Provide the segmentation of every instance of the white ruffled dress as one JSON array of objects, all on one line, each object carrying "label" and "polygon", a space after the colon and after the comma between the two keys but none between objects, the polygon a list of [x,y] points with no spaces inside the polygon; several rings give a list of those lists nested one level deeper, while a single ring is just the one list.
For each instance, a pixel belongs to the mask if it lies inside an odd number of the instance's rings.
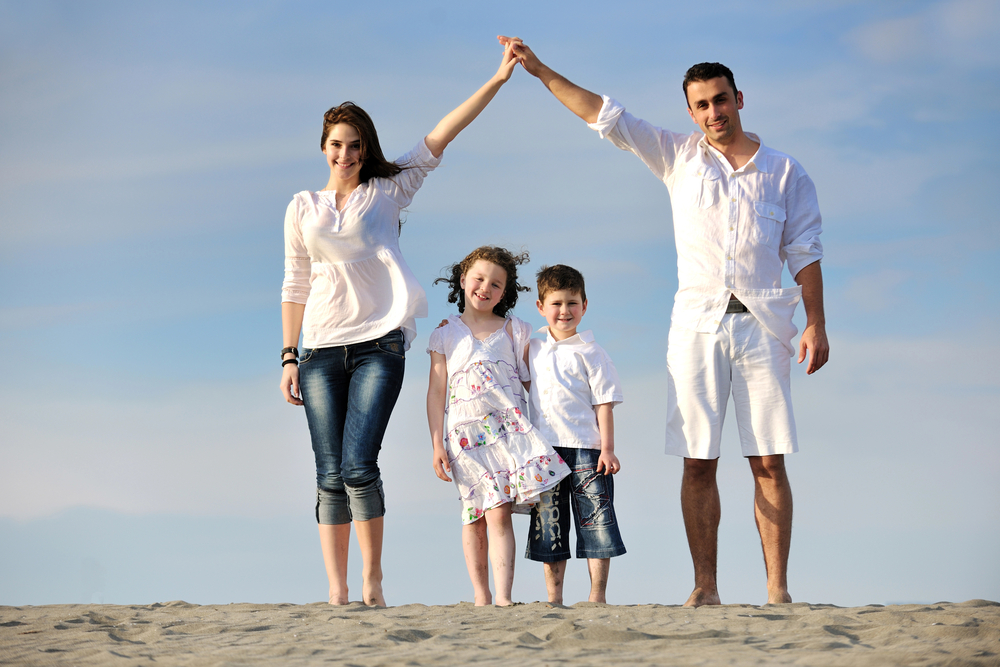
[{"label": "white ruffled dress", "polygon": [[[459,317],[454,315],[448,318],[448,324],[433,331],[429,341],[428,351],[446,355],[449,380],[444,425],[444,445],[448,454],[452,476],[461,496],[463,525],[472,523],[482,517],[487,509],[510,503],[514,512],[527,513],[542,493],[551,489],[571,471],[549,444],[537,432],[526,417],[527,407],[522,381],[530,378],[523,358],[523,351],[531,335],[531,327],[519,318],[510,316],[505,325],[482,341],[476,339]],[[512,329],[513,341],[508,333],[508,323]]]}]

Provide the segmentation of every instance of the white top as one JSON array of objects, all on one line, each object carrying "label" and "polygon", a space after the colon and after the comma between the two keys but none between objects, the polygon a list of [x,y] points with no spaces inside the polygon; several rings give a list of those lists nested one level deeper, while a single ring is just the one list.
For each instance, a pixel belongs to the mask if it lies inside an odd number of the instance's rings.
[{"label": "white top", "polygon": [[[791,157],[761,145],[751,160],[737,171],[700,133],[685,135],[658,128],[626,112],[618,102],[606,96],[597,121],[589,125],[620,148],[635,153],[669,189],[678,262],[678,287],[670,323],[702,333],[716,333],[733,293],[767,329],[794,354],[791,340],[797,332],[791,317],[801,296],[801,287],[781,289],[781,272],[785,260],[793,277],[806,266],[822,258],[821,219],[814,184],[799,163]],[[746,133],[753,140],[759,142],[757,135]]]},{"label": "white top", "polygon": [[399,211],[409,204],[427,174],[440,163],[421,140],[416,147],[395,162],[409,167],[391,179],[374,178],[358,186],[351,194],[340,212],[336,209],[334,191],[302,191],[293,197],[285,215],[285,276],[282,288],[282,302],[304,303],[303,348],[318,348],[351,344],[378,338],[395,329],[403,329],[405,350],[416,335],[415,317],[427,317],[426,293],[403,259],[399,246]]},{"label": "white top", "polygon": [[555,340],[546,325],[537,331],[546,335],[545,339],[533,338],[529,341],[529,352],[531,421],[540,434],[554,446],[585,449],[601,449],[601,438],[594,406],[609,403],[617,404],[623,401],[620,381],[615,367],[604,349],[595,342],[591,331],[584,331],[561,341]]}]

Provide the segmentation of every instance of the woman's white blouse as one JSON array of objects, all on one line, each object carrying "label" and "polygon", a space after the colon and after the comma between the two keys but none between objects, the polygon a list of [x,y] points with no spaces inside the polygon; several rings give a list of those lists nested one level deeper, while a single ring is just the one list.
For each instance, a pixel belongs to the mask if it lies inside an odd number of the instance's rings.
[{"label": "woman's white blouse", "polygon": [[285,272],[281,301],[305,304],[302,332],[304,348],[318,348],[350,344],[378,338],[395,329],[402,328],[406,349],[416,335],[415,318],[428,316],[425,292],[403,258],[399,248],[399,212],[409,204],[427,174],[440,163],[422,141],[396,162],[409,167],[391,179],[374,178],[355,189],[341,211],[336,210],[334,191],[305,191],[295,194],[287,209],[284,223],[285,245]]}]

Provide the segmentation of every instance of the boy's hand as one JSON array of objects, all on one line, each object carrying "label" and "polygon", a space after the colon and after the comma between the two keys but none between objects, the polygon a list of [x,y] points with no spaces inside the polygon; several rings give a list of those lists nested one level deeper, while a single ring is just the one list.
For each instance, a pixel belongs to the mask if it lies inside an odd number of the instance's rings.
[{"label": "boy's hand", "polygon": [[603,472],[606,475],[610,473],[615,474],[620,471],[620,462],[616,455],[612,452],[606,452],[602,451],[597,466],[596,471],[599,473]]},{"label": "boy's hand", "polygon": [[437,477],[443,481],[450,482],[453,480],[447,474],[450,470],[447,453],[442,447],[435,446],[432,461],[432,466]]}]

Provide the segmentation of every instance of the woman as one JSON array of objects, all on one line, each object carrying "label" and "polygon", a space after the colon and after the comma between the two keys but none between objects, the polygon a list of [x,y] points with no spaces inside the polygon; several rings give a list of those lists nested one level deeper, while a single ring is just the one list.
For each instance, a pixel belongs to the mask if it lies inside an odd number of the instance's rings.
[{"label": "woman", "polygon": [[[305,406],[317,468],[316,512],[323,555],[330,584],[329,603],[348,604],[347,567],[350,527],[353,522],[363,561],[363,602],[383,607],[381,557],[385,506],[377,458],[388,420],[402,384],[405,352],[415,335],[415,318],[427,316],[426,295],[399,252],[399,211],[409,204],[427,173],[436,167],[445,148],[486,106],[509,77],[517,61],[509,44],[496,74],[471,97],[444,118],[412,151],[393,163],[384,159],[373,123],[366,112],[349,101],[325,113],[321,143],[331,174],[323,191],[296,193],[285,214],[286,264],[282,295],[283,348],[281,389],[288,403]],[[296,348],[301,333],[304,339],[301,359]]]}]

